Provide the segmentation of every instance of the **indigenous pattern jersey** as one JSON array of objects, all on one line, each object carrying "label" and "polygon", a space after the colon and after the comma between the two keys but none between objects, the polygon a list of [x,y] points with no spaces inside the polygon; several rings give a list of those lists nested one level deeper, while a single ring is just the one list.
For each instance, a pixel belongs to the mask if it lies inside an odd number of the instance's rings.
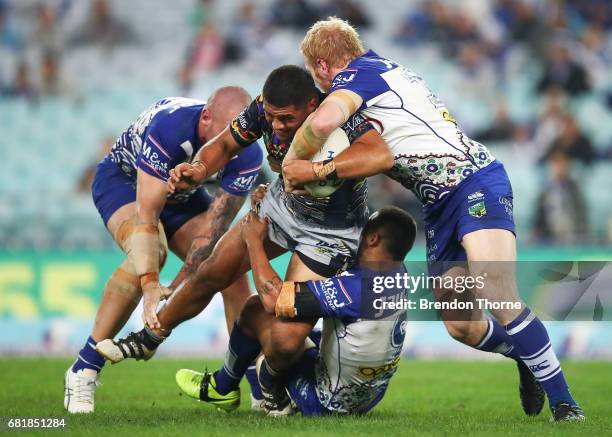
[{"label": "indigenous pattern jersey", "polygon": [[[161,180],[166,181],[172,168],[183,162],[189,162],[202,145],[198,135],[199,118],[205,102],[186,98],[173,97],[160,100],[145,110],[136,120],[117,140],[110,153],[110,158],[130,180],[136,183],[137,168]],[[225,166],[216,177],[221,188],[231,194],[244,196],[248,194],[256,179],[263,159],[263,153],[259,145],[254,141],[246,145],[245,149]],[[169,199],[180,202],[186,201],[198,188],[194,188],[190,191],[169,195]]]},{"label": "indigenous pattern jersey", "polygon": [[377,128],[394,153],[395,163],[388,175],[413,191],[424,204],[435,204],[463,180],[491,163],[495,159],[485,146],[468,138],[461,130],[445,106],[429,89],[419,76],[399,64],[379,56],[371,50],[353,61],[333,79],[330,93],[342,89],[353,91],[363,99],[363,104],[359,109]]},{"label": "indigenous pattern jersey", "polygon": [[[382,398],[398,366],[405,336],[405,311],[391,311],[390,315],[382,319],[365,320],[372,298],[361,293],[373,293],[372,287],[362,291],[362,284],[367,283],[361,270],[357,268],[348,270],[341,275],[326,280],[308,281],[307,285],[319,300],[323,321],[323,326],[319,358],[315,366],[317,385],[316,390],[320,403],[329,410],[341,413],[364,413]],[[398,294],[405,294],[405,290],[398,290]]]},{"label": "indigenous pattern jersey", "polygon": [[[328,198],[318,198],[288,194],[283,190],[281,194],[283,200],[289,211],[301,221],[326,228],[346,228],[363,222],[367,215],[367,207],[366,203],[367,191],[365,179],[344,181],[341,187]],[[291,141],[284,142],[280,140],[265,117],[263,96],[260,95],[230,123],[230,132],[238,144],[245,146],[262,137],[268,154],[278,162],[282,162],[290,146]],[[342,127],[351,143],[357,140],[361,135],[374,128],[361,114],[354,114]],[[325,97],[321,94],[320,101]]]}]

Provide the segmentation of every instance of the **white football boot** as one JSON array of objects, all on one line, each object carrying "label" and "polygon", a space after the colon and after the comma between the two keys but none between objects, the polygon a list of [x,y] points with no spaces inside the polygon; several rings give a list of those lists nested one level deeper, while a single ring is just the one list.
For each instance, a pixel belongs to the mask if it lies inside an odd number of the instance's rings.
[{"label": "white football boot", "polygon": [[94,412],[95,396],[95,391],[98,384],[99,375],[96,371],[89,369],[82,369],[74,373],[70,367],[65,373],[64,386],[64,407],[70,413],[90,413]]}]

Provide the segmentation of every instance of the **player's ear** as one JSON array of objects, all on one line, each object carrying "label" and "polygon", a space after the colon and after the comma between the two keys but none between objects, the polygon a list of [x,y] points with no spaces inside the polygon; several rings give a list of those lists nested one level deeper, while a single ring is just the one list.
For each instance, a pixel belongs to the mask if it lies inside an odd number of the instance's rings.
[{"label": "player's ear", "polygon": [[314,112],[318,106],[319,104],[319,99],[317,96],[313,96],[307,103],[308,113]]},{"label": "player's ear", "polygon": [[200,120],[200,122],[206,124],[210,124],[212,121],[212,113],[209,108],[204,108],[201,113]]},{"label": "player's ear", "polygon": [[372,232],[367,235],[366,240],[368,246],[373,247],[379,245],[381,241],[381,237],[379,233],[377,232]]},{"label": "player's ear", "polygon": [[316,68],[325,73],[328,71],[328,65],[326,61],[320,58],[317,58],[316,63]]}]

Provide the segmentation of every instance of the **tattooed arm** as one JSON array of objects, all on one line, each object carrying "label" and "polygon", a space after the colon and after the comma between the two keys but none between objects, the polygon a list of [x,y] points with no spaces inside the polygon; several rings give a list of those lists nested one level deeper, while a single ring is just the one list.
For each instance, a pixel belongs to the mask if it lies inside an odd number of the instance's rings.
[{"label": "tattooed arm", "polygon": [[208,258],[217,242],[228,229],[236,215],[244,203],[247,197],[234,195],[218,189],[214,199],[210,207],[206,213],[205,223],[194,238],[182,267],[170,286],[173,290],[190,274],[195,272],[200,264]]},{"label": "tattooed arm", "polygon": [[270,263],[264,247],[264,241],[267,235],[267,231],[268,223],[267,219],[259,219],[254,212],[251,212],[244,217],[241,223],[241,236],[246,245],[248,250],[252,273],[256,288],[265,311],[274,315],[276,302],[283,286],[283,282],[279,276],[272,267]]}]

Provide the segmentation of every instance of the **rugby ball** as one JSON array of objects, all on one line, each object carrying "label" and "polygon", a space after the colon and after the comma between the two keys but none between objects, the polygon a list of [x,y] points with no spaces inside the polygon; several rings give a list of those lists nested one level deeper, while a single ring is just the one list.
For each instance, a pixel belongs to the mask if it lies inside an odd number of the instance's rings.
[{"label": "rugby ball", "polygon": [[[350,142],[346,134],[341,128],[336,128],[331,134],[318,152],[311,159],[312,162],[319,162],[335,158],[337,155],[350,146]],[[335,181],[314,181],[304,185],[305,190],[312,196],[318,198],[329,197],[337,190],[338,190],[344,181],[339,179]]]}]

